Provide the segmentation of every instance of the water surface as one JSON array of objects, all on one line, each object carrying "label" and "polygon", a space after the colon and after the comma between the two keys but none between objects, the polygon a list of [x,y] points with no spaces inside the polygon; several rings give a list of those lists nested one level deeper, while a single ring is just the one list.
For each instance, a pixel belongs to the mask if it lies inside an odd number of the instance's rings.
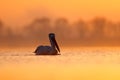
[{"label": "water surface", "polygon": [[0,49],[0,80],[120,80],[119,74],[120,76],[120,64],[119,66],[120,60],[120,48],[116,47],[80,47],[78,48],[62,48],[61,55],[53,56],[35,56],[33,52],[34,50],[34,48],[11,48],[13,49],[4,48]]}]

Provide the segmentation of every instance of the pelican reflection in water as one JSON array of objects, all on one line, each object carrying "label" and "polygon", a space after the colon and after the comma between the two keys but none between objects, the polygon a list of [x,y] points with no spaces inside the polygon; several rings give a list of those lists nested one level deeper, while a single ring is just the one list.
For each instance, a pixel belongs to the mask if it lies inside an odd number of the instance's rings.
[{"label": "pelican reflection in water", "polygon": [[37,47],[37,48],[34,53],[37,55],[58,55],[58,52],[60,52],[60,50],[55,38],[55,34],[54,33],[50,33],[49,35],[49,39],[51,44],[51,46],[42,46],[42,45]]}]

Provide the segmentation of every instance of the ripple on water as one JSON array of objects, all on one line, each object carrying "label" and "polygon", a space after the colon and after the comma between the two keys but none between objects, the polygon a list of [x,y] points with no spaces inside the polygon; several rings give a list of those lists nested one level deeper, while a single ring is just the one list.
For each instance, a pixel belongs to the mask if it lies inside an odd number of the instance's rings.
[{"label": "ripple on water", "polygon": [[18,63],[16,64],[23,63],[37,63],[41,64],[39,63],[54,64],[87,64],[85,63],[91,64],[95,64],[114,63],[112,64],[120,63],[120,49],[118,48],[103,48],[97,47],[99,48],[67,48],[63,50],[62,50],[61,54],[63,55],[51,56],[35,56],[32,50],[34,49],[1,49],[0,52],[0,64],[4,64],[9,63],[13,64]]}]

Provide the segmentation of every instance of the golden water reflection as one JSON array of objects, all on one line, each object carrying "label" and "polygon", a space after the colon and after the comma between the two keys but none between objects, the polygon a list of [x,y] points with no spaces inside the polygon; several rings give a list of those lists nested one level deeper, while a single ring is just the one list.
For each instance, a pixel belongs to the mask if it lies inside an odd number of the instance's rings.
[{"label": "golden water reflection", "polygon": [[61,54],[63,55],[58,56],[35,56],[32,52],[33,49],[25,49],[25,50],[18,48],[20,49],[16,49],[16,51],[13,49],[2,49],[0,52],[0,80],[120,80],[120,63],[119,65],[120,59],[120,52],[119,48],[78,48],[76,49],[72,48],[64,49]]}]

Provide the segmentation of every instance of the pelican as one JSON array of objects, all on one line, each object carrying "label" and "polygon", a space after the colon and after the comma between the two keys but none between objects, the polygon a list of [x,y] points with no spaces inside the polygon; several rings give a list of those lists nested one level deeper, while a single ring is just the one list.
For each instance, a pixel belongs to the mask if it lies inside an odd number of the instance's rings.
[{"label": "pelican", "polygon": [[60,50],[55,38],[55,34],[53,33],[51,33],[47,36],[49,36],[49,41],[50,39],[51,46],[44,46],[42,45],[38,46],[34,53],[37,55],[58,55],[58,52],[60,52]]}]

